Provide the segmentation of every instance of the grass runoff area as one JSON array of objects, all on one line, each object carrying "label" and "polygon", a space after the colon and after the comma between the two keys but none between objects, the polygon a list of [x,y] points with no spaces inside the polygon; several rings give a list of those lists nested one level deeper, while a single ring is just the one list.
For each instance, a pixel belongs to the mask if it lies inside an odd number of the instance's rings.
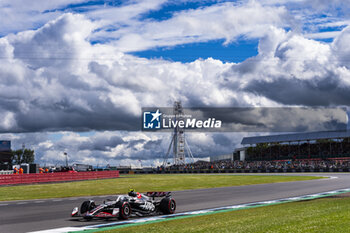
[{"label": "grass runoff area", "polygon": [[137,226],[125,227],[112,230],[100,231],[105,233],[128,232],[194,232],[208,232],[212,233],[237,232],[303,232],[350,232],[350,197],[340,198],[335,196],[331,197],[313,200],[287,203],[227,212],[180,219],[147,224]]},{"label": "grass runoff area", "polygon": [[158,175],[124,175],[119,178],[111,179],[83,181],[61,183],[41,184],[12,186],[0,187],[0,201],[39,199],[84,196],[104,195],[115,194],[126,194],[129,188],[134,188],[137,192],[158,191],[169,191],[195,189],[222,187],[260,184],[310,180],[323,178],[324,177],[301,176],[279,176],[273,175],[269,176],[263,175],[203,175],[181,174],[160,174]]}]

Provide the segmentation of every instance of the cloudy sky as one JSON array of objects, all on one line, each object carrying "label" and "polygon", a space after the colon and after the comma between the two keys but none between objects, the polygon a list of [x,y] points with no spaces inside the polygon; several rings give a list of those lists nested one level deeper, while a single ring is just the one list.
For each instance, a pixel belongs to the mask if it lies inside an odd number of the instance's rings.
[{"label": "cloudy sky", "polygon": [[[348,106],[350,101],[350,28],[349,1],[300,0],[268,1],[130,0],[119,1],[109,0],[50,0],[0,0],[0,140],[12,139],[12,149],[20,148],[22,143],[36,151],[36,162],[43,164],[64,164],[64,150],[69,154],[70,161],[98,165],[139,165],[139,159],[145,165],[157,165],[162,159],[170,141],[170,134],[127,131],[133,127],[131,123],[140,117],[141,107],[160,106],[171,106],[175,100],[181,100],[185,107],[318,106]],[[243,134],[221,133],[187,133],[188,142],[195,157],[204,157],[214,154],[229,154],[240,142]]]}]

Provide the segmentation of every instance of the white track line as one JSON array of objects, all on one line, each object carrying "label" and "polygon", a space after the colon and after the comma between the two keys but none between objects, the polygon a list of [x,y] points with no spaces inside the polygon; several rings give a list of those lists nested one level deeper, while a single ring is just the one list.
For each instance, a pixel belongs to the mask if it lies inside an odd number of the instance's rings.
[{"label": "white track line", "polygon": [[81,231],[89,228],[83,227],[62,227],[64,228],[59,228],[46,230],[42,231],[35,231],[30,233],[65,233],[77,231]]},{"label": "white track line", "polygon": [[45,201],[34,201],[34,203],[43,203],[47,201]]},{"label": "white track line", "polygon": [[20,202],[15,204],[20,205],[21,205],[29,203],[27,202]]}]

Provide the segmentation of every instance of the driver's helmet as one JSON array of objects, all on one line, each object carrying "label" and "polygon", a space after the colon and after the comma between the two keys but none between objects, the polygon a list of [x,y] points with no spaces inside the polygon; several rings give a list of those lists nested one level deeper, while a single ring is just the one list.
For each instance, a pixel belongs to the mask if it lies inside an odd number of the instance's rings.
[{"label": "driver's helmet", "polygon": [[136,197],[137,195],[134,189],[129,189],[128,195],[132,197]]},{"label": "driver's helmet", "polygon": [[132,197],[134,197],[141,198],[141,194],[140,193],[135,191],[135,189],[129,189],[128,195]]}]

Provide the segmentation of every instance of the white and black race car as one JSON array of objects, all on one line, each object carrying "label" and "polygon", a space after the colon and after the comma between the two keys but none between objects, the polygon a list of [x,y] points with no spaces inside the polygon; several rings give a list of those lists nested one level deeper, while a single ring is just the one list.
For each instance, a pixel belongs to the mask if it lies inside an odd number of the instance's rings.
[{"label": "white and black race car", "polygon": [[118,195],[115,200],[110,200],[104,201],[104,203],[97,206],[93,200],[84,201],[80,208],[76,207],[72,210],[71,217],[82,217],[85,219],[89,220],[93,218],[112,218],[114,217],[125,220],[131,217],[136,217],[149,216],[163,214],[173,214],[176,209],[176,202],[171,196],[171,192],[148,192],[145,194],[141,194],[132,189],[128,193],[128,195]]}]

